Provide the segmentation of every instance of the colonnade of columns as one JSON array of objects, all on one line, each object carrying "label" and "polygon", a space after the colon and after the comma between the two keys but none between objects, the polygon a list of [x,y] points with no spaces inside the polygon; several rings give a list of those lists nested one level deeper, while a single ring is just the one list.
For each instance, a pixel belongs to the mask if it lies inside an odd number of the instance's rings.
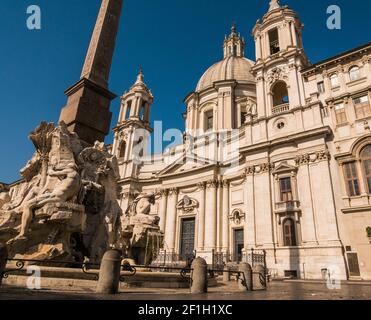
[{"label": "colonnade of columns", "polygon": [[[213,250],[225,252],[229,250],[230,243],[229,230],[229,185],[226,181],[210,180],[212,181],[202,182],[197,185],[197,199],[199,199],[199,204],[197,210],[190,216],[195,216],[196,227],[195,238],[195,249],[198,253],[203,252],[210,252]],[[176,188],[161,190],[160,195],[159,207],[160,227],[165,234],[165,247],[168,252],[179,253],[181,245],[181,237],[176,233],[181,233],[180,223],[182,218],[177,206],[182,197],[180,196],[181,192],[177,187]],[[184,217],[189,218],[186,214]],[[221,208],[219,212],[218,208]]]}]

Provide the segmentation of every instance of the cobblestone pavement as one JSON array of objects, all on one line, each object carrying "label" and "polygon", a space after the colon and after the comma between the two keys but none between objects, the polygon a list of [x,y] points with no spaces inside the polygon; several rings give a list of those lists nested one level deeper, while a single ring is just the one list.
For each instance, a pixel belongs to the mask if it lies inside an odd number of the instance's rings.
[{"label": "cobblestone pavement", "polygon": [[119,295],[111,296],[99,296],[94,293],[94,289],[63,288],[55,290],[48,289],[36,291],[32,291],[13,287],[4,287],[0,288],[0,300],[42,300],[128,300],[232,300],[371,300],[371,285],[356,284],[358,285],[343,283],[340,290],[330,290],[322,283],[282,282],[271,282],[267,291],[239,292],[235,283],[231,283],[227,285],[221,285],[214,288],[210,288],[209,293],[204,295],[190,295],[189,290],[149,289],[129,289],[122,291]]}]

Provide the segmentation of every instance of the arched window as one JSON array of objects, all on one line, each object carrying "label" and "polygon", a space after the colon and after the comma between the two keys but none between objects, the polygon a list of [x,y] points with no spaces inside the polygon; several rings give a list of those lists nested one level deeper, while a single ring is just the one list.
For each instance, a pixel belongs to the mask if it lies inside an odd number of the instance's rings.
[{"label": "arched window", "polygon": [[130,118],[132,104],[132,100],[130,100],[127,102],[127,106],[126,110],[125,119],[123,120],[126,120]]},{"label": "arched window", "polygon": [[339,79],[337,74],[334,74],[330,76],[330,80],[332,88],[334,88],[339,87],[340,83],[339,85]]},{"label": "arched window", "polygon": [[275,107],[280,105],[289,103],[288,91],[286,83],[285,83],[281,81],[275,84],[272,90],[273,98],[273,106]]},{"label": "arched window", "polygon": [[140,120],[144,121],[146,120],[145,117],[145,104],[142,104],[144,105],[140,108],[139,117]]},{"label": "arched window", "polygon": [[359,79],[360,79],[360,68],[358,66],[354,66],[350,68],[349,73],[350,79],[351,81],[355,81]]},{"label": "arched window", "polygon": [[126,149],[126,142],[124,141],[120,144],[119,153],[119,158],[123,158],[125,157]]},{"label": "arched window", "polygon": [[297,246],[296,236],[295,223],[292,219],[288,218],[290,219],[286,219],[283,224],[283,238],[284,246]]},{"label": "arched window", "polygon": [[369,194],[371,194],[371,145],[367,145],[362,151],[360,155],[361,160],[365,179],[367,185],[366,188]]}]

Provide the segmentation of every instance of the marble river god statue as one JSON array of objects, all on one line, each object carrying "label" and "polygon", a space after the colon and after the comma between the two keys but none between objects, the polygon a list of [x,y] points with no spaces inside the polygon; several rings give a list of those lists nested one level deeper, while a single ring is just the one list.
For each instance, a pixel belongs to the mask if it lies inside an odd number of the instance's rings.
[{"label": "marble river god statue", "polygon": [[163,244],[164,237],[159,227],[159,217],[157,216],[150,215],[151,207],[155,202],[155,194],[144,194],[139,194],[127,210],[122,222],[123,228],[123,232],[130,236],[130,244],[128,249],[127,256],[134,260],[141,265],[149,265],[152,260],[156,259],[156,256]]},{"label": "marble river god statue", "polygon": [[105,252],[111,248],[122,250],[124,258],[134,259],[137,263],[148,264],[154,259],[163,241],[163,236],[158,227],[159,217],[150,215],[151,207],[154,203],[154,195],[140,194],[130,205],[125,214],[120,207],[117,181],[119,177],[116,157],[110,154],[103,143],[96,143],[92,146],[86,146],[75,133],[70,133],[63,122],[56,127],[50,123],[44,122],[29,135],[36,149],[31,159],[21,171],[22,180],[10,188],[0,185],[0,242],[7,244],[10,257],[47,261],[59,261],[82,262],[87,260],[93,263],[99,263]]}]

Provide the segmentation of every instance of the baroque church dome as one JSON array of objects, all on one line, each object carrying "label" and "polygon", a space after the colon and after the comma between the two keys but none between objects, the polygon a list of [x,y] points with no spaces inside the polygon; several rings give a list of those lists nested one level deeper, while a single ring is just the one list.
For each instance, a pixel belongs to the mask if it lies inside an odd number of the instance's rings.
[{"label": "baroque church dome", "polygon": [[197,86],[196,91],[201,91],[211,86],[216,82],[221,81],[231,80],[235,80],[239,82],[255,82],[255,78],[252,73],[251,69],[254,64],[254,62],[244,57],[230,55],[226,57],[226,58],[210,67],[203,75],[199,81]]},{"label": "baroque church dome", "polygon": [[255,78],[252,73],[251,69],[254,64],[254,62],[246,58],[244,53],[245,45],[245,41],[237,31],[234,24],[231,29],[231,35],[225,37],[223,49],[224,53],[224,59],[210,67],[203,75],[199,81],[195,91],[199,92],[210,87],[216,82],[221,81],[234,80],[238,82],[255,82]]}]

